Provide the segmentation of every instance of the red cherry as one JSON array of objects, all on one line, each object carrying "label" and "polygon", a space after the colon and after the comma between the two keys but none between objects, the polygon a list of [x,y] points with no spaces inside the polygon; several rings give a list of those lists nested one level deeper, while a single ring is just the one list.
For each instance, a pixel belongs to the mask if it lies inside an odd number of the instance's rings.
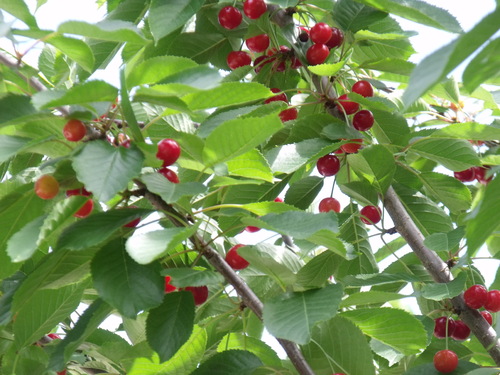
[{"label": "red cherry", "polygon": [[454,177],[460,181],[465,182],[469,182],[474,181],[476,177],[475,174],[475,168],[473,167],[462,171],[456,172],[454,172]]},{"label": "red cherry", "polygon": [[191,287],[187,287],[183,288],[183,290],[191,292],[193,294],[195,305],[200,305],[204,303],[207,300],[208,296],[208,290],[207,286],[203,286],[193,287],[189,286]]},{"label": "red cherry", "polygon": [[157,158],[163,161],[163,166],[171,165],[176,162],[180,155],[181,151],[179,144],[175,140],[171,139],[162,139],[158,144],[158,149],[156,155]]},{"label": "red cherry", "polygon": [[332,28],[328,25],[325,23],[320,22],[313,26],[310,30],[309,35],[313,43],[320,44],[325,44],[329,41],[332,36]]},{"label": "red cherry", "polygon": [[297,119],[298,113],[297,109],[294,107],[281,111],[279,114],[279,116],[282,122],[285,122]]},{"label": "red cherry", "polygon": [[35,194],[39,197],[45,200],[52,199],[58,194],[59,190],[59,184],[57,180],[51,175],[43,175],[37,179],[34,186]]},{"label": "red cherry", "polygon": [[470,335],[471,330],[470,329],[463,321],[459,320],[458,320],[456,321],[455,322],[455,327],[453,333],[449,335],[453,338],[453,339],[461,341],[462,340],[466,340]]},{"label": "red cherry", "polygon": [[484,308],[490,312],[496,312],[500,311],[500,291],[498,290],[492,290],[487,293],[487,299],[485,305],[484,303]]},{"label": "red cherry", "polygon": [[243,4],[243,9],[246,16],[251,19],[258,19],[261,15],[265,13],[267,9],[267,6],[264,0],[246,0]]},{"label": "red cherry", "polygon": [[474,309],[478,309],[484,306],[487,300],[488,293],[486,288],[482,285],[478,285],[476,284],[467,289],[464,293],[464,298],[465,302],[470,308]]},{"label": "red cherry", "polygon": [[347,96],[347,94],[342,94],[338,99],[339,109],[349,115],[354,113],[358,111],[359,109],[359,104],[350,100]]},{"label": "red cherry", "polygon": [[362,146],[362,139],[352,139],[350,143],[348,143],[341,145],[341,150],[345,152],[346,153],[350,154],[358,152],[358,151]]},{"label": "red cherry", "polygon": [[74,196],[74,195],[91,196],[92,194],[92,193],[88,191],[83,187],[82,188],[76,189],[71,189],[66,191],[65,193],[67,197]]},{"label": "red cherry", "polygon": [[487,311],[480,311],[481,314],[486,321],[487,321],[491,326],[493,322],[492,315]]},{"label": "red cherry", "polygon": [[270,58],[267,56],[263,55],[256,58],[253,63],[255,73],[259,73],[260,71],[264,66],[265,65],[271,63],[274,59],[275,58]]},{"label": "red cherry", "polygon": [[332,35],[330,39],[326,42],[326,46],[330,49],[339,47],[343,42],[344,38],[344,34],[343,33],[340,29],[332,27]]},{"label": "red cherry", "polygon": [[86,128],[85,124],[79,120],[73,119],[72,119],[67,122],[63,128],[63,134],[65,138],[69,141],[76,142],[81,140],[86,134],[87,129]]},{"label": "red cherry", "polygon": [[265,100],[266,105],[267,104],[270,103],[274,101],[282,101],[288,104],[288,100],[286,94],[282,92],[281,91],[280,89],[276,88],[271,88],[271,91],[274,93],[281,93]]},{"label": "red cherry", "polygon": [[246,245],[239,244],[234,246],[230,249],[226,255],[225,259],[228,264],[235,270],[240,270],[245,268],[249,266],[249,262],[247,261],[238,254],[237,249],[238,249]]},{"label": "red cherry", "polygon": [[434,365],[437,370],[443,373],[448,373],[453,371],[457,368],[458,364],[458,357],[454,351],[448,350],[441,350],[436,353],[433,360]]},{"label": "red cherry", "polygon": [[354,128],[359,131],[366,131],[370,129],[373,125],[374,123],[374,118],[372,112],[368,110],[361,110],[354,115],[352,123]]},{"label": "red cherry", "polygon": [[381,211],[379,207],[375,206],[364,206],[360,211],[361,217],[361,221],[366,224],[369,225],[378,223],[381,219]]},{"label": "red cherry", "polygon": [[227,59],[227,63],[228,67],[232,70],[234,70],[240,67],[251,65],[252,61],[250,56],[247,52],[241,51],[233,51],[228,54]]},{"label": "red cherry", "polygon": [[223,27],[227,29],[233,29],[237,27],[241,24],[242,20],[242,15],[240,11],[236,8],[231,6],[226,6],[219,11],[218,18],[219,24]]},{"label": "red cherry", "polygon": [[93,209],[94,205],[94,204],[92,199],[88,199],[84,204],[73,216],[79,218],[84,218],[88,216],[89,216]]},{"label": "red cherry", "polygon": [[318,171],[322,176],[327,177],[335,175],[339,171],[340,167],[340,162],[336,155],[328,154],[318,159],[316,166],[318,170]]},{"label": "red cherry", "polygon": [[274,199],[274,202],[283,203],[284,202],[282,198],[278,197]]},{"label": "red cherry", "polygon": [[291,59],[291,68],[293,69],[297,69],[303,66],[303,65],[299,59],[295,56],[294,55]]},{"label": "red cherry", "polygon": [[171,276],[165,276],[165,285],[164,287],[165,293],[170,293],[176,290],[177,288],[174,286],[170,284],[171,280]]},{"label": "red cherry", "polygon": [[[140,223],[141,219],[140,217],[138,218],[137,218],[124,225],[124,227],[130,228],[134,228]],[[132,205],[128,207],[131,208],[139,208],[136,206]]]},{"label": "red cherry", "polygon": [[373,88],[371,84],[369,82],[364,80],[360,80],[353,85],[351,91],[363,96],[364,97],[372,97],[373,95]]},{"label": "red cherry", "polygon": [[491,180],[492,180],[493,176],[486,178],[486,173],[490,167],[488,166],[483,166],[479,167],[474,167],[475,177],[477,180],[479,182],[484,185],[488,184]]},{"label": "red cherry", "polygon": [[61,337],[57,334],[53,333],[49,333],[47,336],[54,340],[57,339],[61,339]]},{"label": "red cherry", "polygon": [[328,197],[321,200],[319,204],[319,212],[324,212],[333,211],[337,213],[341,212],[341,207],[339,201],[332,197]]},{"label": "red cherry", "polygon": [[250,51],[258,53],[264,52],[269,46],[270,42],[269,36],[266,34],[261,34],[250,38],[245,41],[247,46]]},{"label": "red cherry", "polygon": [[57,375],[66,375],[67,374],[67,370],[65,368],[65,370],[58,372],[57,371]]},{"label": "red cherry", "polygon": [[176,173],[170,169],[165,167],[158,169],[158,172],[161,174],[171,182],[176,184],[180,182],[180,181]]},{"label": "red cherry", "polygon": [[327,59],[329,54],[329,50],[327,46],[324,44],[313,44],[306,52],[306,58],[309,64],[312,65],[316,65],[321,64]]},{"label": "red cherry", "polygon": [[252,233],[259,231],[261,228],[254,226],[247,226],[245,229],[245,231]]},{"label": "red cherry", "polygon": [[438,338],[444,338],[447,336],[451,336],[455,330],[456,324],[456,323],[452,318],[444,317],[435,318],[434,336]]}]

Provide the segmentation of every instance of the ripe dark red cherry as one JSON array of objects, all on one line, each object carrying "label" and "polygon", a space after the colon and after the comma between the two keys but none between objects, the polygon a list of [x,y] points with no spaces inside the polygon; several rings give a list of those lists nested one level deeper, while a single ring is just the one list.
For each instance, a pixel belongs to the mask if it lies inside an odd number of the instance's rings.
[{"label": "ripe dark red cherry", "polygon": [[177,288],[171,284],[170,285],[171,280],[171,276],[165,276],[165,288],[164,286],[165,293],[169,293],[175,291]]},{"label": "ripe dark red cherry", "polygon": [[92,193],[88,191],[83,187],[78,189],[73,189],[67,190],[65,194],[66,194],[67,197],[75,195],[91,196],[92,194]]},{"label": "ripe dark red cherry", "polygon": [[179,144],[175,140],[171,139],[162,139],[158,144],[158,149],[156,155],[157,158],[163,161],[163,166],[167,166],[171,165],[176,162],[180,155],[181,151]]},{"label": "ripe dark red cherry", "polygon": [[226,255],[225,259],[228,264],[235,270],[240,270],[245,268],[249,266],[249,262],[247,261],[238,254],[237,249],[238,249],[246,245],[239,244],[234,246],[230,249]]},{"label": "ripe dark red cherry", "polygon": [[54,340],[57,339],[61,339],[61,337],[57,334],[53,333],[49,333],[47,336]]},{"label": "ripe dark red cherry", "polygon": [[327,177],[335,175],[339,171],[340,167],[340,162],[336,155],[328,154],[324,156],[320,158],[319,158],[316,164],[318,171],[322,176]]},{"label": "ripe dark red cherry", "polygon": [[369,82],[364,80],[360,80],[353,85],[351,91],[363,96],[364,97],[372,97],[373,95],[373,88],[371,84]]},{"label": "ripe dark red cherry", "polygon": [[245,232],[246,231],[250,233],[254,233],[260,230],[261,228],[254,226],[248,226],[245,228]]},{"label": "ripe dark red cherry", "polygon": [[219,24],[223,27],[227,29],[233,29],[237,27],[241,24],[242,20],[242,15],[240,11],[236,8],[231,6],[226,6],[220,10],[218,16]]},{"label": "ripe dark red cherry", "polygon": [[374,123],[374,118],[372,112],[368,110],[361,110],[354,115],[352,123],[354,128],[359,131],[366,131],[370,129],[373,125]]},{"label": "ripe dark red cherry", "polygon": [[359,110],[359,104],[350,100],[347,96],[347,94],[344,94],[339,97],[338,98],[339,109],[349,115],[355,113]]},{"label": "ripe dark red cherry", "polygon": [[269,46],[270,42],[269,36],[266,34],[261,34],[250,38],[245,41],[247,46],[250,51],[258,53],[264,52]]},{"label": "ripe dark red cherry", "polygon": [[283,203],[284,202],[282,198],[278,197],[274,199],[274,202]]},{"label": "ripe dark red cherry", "polygon": [[176,173],[170,169],[165,167],[158,169],[158,172],[161,174],[171,182],[176,184],[180,182],[180,181]]},{"label": "ripe dark red cherry", "polygon": [[298,113],[297,109],[294,107],[281,111],[279,114],[279,116],[282,122],[285,122],[297,119]]},{"label": "ripe dark red cherry", "polygon": [[456,172],[454,172],[454,177],[460,181],[465,182],[470,182],[474,181],[476,177],[475,174],[475,168],[473,167],[462,171]]},{"label": "ripe dark red cherry", "polygon": [[243,4],[243,9],[246,16],[251,19],[258,19],[261,15],[265,13],[267,9],[267,6],[264,0],[246,0]]},{"label": "ripe dark red cherry", "polygon": [[183,290],[191,292],[193,294],[195,305],[200,305],[204,303],[207,300],[208,296],[208,290],[207,286],[200,286],[194,287],[191,286],[183,288]]},{"label": "ripe dark red cherry", "polygon": [[448,350],[441,350],[436,353],[433,360],[434,365],[437,370],[443,373],[448,373],[453,371],[457,368],[458,364],[458,357],[454,351]]},{"label": "ripe dark red cherry", "polygon": [[333,27],[332,30],[332,35],[330,39],[326,42],[326,45],[329,49],[336,48],[342,45],[344,39],[344,35],[342,31],[340,29]]},{"label": "ripe dark red cherry", "polygon": [[332,28],[328,25],[325,23],[320,22],[315,25],[310,29],[309,36],[313,43],[320,44],[325,44],[329,41],[332,36]]},{"label": "ripe dark red cherry", "polygon": [[241,51],[233,51],[228,54],[227,59],[227,63],[228,67],[232,70],[234,70],[240,67],[251,65],[252,61],[250,56],[247,52]]},{"label": "ripe dark red cherry", "polygon": [[328,197],[323,199],[322,199],[319,204],[319,212],[324,212],[333,211],[337,213],[341,212],[341,207],[339,201],[332,197]]},{"label": "ripe dark red cherry", "polygon": [[466,340],[470,335],[471,330],[470,329],[463,321],[459,320],[458,320],[456,321],[455,322],[455,327],[453,333],[449,335],[454,339],[459,341]]},{"label": "ripe dark red cherry", "polygon": [[306,53],[306,58],[309,64],[312,65],[316,65],[321,64],[327,59],[329,54],[329,50],[327,46],[324,44],[314,44],[310,47],[309,47]]},{"label": "ripe dark red cherry", "polygon": [[84,204],[73,216],[79,218],[84,218],[88,216],[89,216],[93,209],[94,205],[94,204],[92,199],[88,199]]},{"label": "ripe dark red cherry", "polygon": [[358,151],[362,146],[362,139],[352,139],[350,143],[348,143],[341,145],[341,150],[345,152],[346,153],[350,154],[358,152]]},{"label": "ripe dark red cherry", "polygon": [[376,206],[364,206],[360,211],[361,217],[361,221],[366,224],[369,225],[378,223],[381,219],[381,210]]},{"label": "ripe dark red cherry", "polygon": [[67,122],[63,128],[63,134],[65,138],[69,141],[76,142],[81,140],[86,134],[87,129],[86,128],[85,124],[79,120],[75,119],[72,119]]},{"label": "ripe dark red cherry", "polygon": [[451,336],[455,330],[456,324],[456,322],[450,317],[440,317],[435,319],[434,336],[438,338],[444,338],[447,336]]},{"label": "ripe dark red cherry", "polygon": [[266,105],[267,104],[270,103],[274,101],[282,101],[286,103],[288,103],[288,101],[287,97],[285,93],[281,92],[281,90],[277,88],[271,88],[271,91],[274,93],[281,93],[265,100]]},{"label": "ripe dark red cherry", "polygon": [[58,194],[59,190],[59,184],[57,180],[53,176],[49,175],[43,175],[35,182],[34,189],[36,195],[45,200],[52,199]]},{"label": "ripe dark red cherry", "polygon": [[55,373],[58,375],[67,375],[67,370],[66,369],[62,371]]},{"label": "ripe dark red cherry", "polygon": [[482,166],[480,167],[472,167],[474,168],[475,176],[476,180],[482,184],[485,185],[487,184],[492,180],[493,176],[486,178],[486,175],[487,171],[491,168],[488,166]]},{"label": "ripe dark red cherry", "polygon": [[498,290],[492,290],[487,293],[487,299],[485,305],[484,303],[484,308],[490,312],[496,312],[500,311],[500,291]]},{"label": "ripe dark red cherry", "polygon": [[465,302],[470,308],[474,309],[478,309],[484,306],[487,300],[488,293],[486,288],[482,285],[476,284],[467,289],[464,293],[464,298]]},{"label": "ripe dark red cherry", "polygon": [[487,311],[480,311],[481,314],[486,321],[487,321],[491,326],[493,322],[492,315]]}]

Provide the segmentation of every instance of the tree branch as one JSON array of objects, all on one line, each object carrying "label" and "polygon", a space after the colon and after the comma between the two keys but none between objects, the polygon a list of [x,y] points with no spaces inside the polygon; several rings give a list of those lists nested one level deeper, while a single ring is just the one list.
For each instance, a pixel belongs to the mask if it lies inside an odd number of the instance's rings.
[{"label": "tree branch", "polygon": [[[407,212],[397,194],[391,186],[387,191],[384,202],[385,208],[391,217],[397,230],[406,241],[410,247],[436,282],[441,283],[445,283],[450,282],[453,278],[447,265],[436,253],[429,249],[424,244],[424,237],[423,235]],[[470,329],[490,355],[498,366],[500,366],[500,342],[497,337],[495,331],[477,310],[469,308],[465,303],[463,297],[463,292],[460,295],[451,299],[454,308],[462,320]]]},{"label": "tree branch", "polygon": [[[245,305],[253,311],[261,321],[263,318],[263,304],[257,296],[229,265],[221,255],[212,247],[206,243],[200,235],[196,234],[189,238],[198,252],[202,254],[213,267],[225,278],[227,282],[233,286]],[[287,340],[276,338],[285,351],[300,375],[314,375],[314,373],[305,359],[298,346],[292,342]],[[168,216],[174,225],[184,227],[189,220],[183,223],[176,218],[183,217],[171,206],[164,202],[160,196],[146,190],[144,195],[157,210],[172,213],[172,216]],[[140,189],[145,189],[146,187],[142,182],[136,181]]]}]

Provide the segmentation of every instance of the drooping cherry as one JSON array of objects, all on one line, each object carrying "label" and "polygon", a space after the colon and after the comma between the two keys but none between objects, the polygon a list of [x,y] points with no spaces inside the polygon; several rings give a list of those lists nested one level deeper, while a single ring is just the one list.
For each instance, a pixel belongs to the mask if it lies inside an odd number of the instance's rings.
[{"label": "drooping cherry", "polygon": [[241,24],[242,20],[242,15],[240,11],[236,8],[232,6],[226,6],[219,11],[218,18],[219,24],[223,27],[230,30],[236,28]]},{"label": "drooping cherry", "polygon": [[349,99],[347,95],[348,94],[344,94],[339,97],[338,98],[339,109],[349,115],[355,113],[359,110],[359,104],[350,100]]},{"label": "drooping cherry", "polygon": [[381,219],[381,211],[379,207],[375,206],[364,206],[360,211],[361,217],[361,221],[366,224],[368,225],[377,224]]},{"label": "drooping cherry", "polygon": [[438,338],[444,338],[447,336],[451,336],[455,330],[456,324],[455,320],[453,318],[444,316],[435,319],[434,336]]},{"label": "drooping cherry", "polygon": [[233,51],[228,54],[227,59],[227,63],[228,67],[232,70],[234,70],[240,67],[251,65],[252,61],[250,56],[247,52],[241,51]]},{"label": "drooping cherry", "polygon": [[225,259],[228,264],[235,270],[240,270],[245,268],[249,266],[249,262],[247,261],[242,257],[238,254],[237,250],[246,245],[240,244],[234,246],[230,249],[226,255]]},{"label": "drooping cherry", "polygon": [[180,181],[176,173],[170,169],[166,167],[162,167],[157,171],[161,174],[171,182],[177,184],[180,182]]},{"label": "drooping cherry", "polygon": [[198,286],[192,287],[194,286],[189,286],[184,288],[183,289],[183,290],[191,292],[194,298],[195,305],[200,305],[204,303],[208,298],[208,294],[209,294],[207,286]]},{"label": "drooping cherry", "polygon": [[274,101],[282,101],[286,103],[288,103],[287,95],[278,88],[271,88],[271,91],[274,93],[280,93],[280,94],[273,96],[265,100],[266,105],[267,104],[270,103]]},{"label": "drooping cherry", "polygon": [[297,108],[293,107],[284,110],[279,113],[279,116],[282,122],[285,122],[297,119],[298,115],[298,111]]},{"label": "drooping cherry", "polygon": [[344,39],[344,35],[342,31],[340,29],[333,27],[332,30],[332,35],[328,41],[327,40],[326,45],[329,49],[336,48],[342,45]]},{"label": "drooping cherry", "polygon": [[459,320],[458,320],[456,321],[455,322],[455,327],[453,333],[450,334],[451,337],[456,340],[463,341],[461,340],[466,340],[470,335],[471,330],[470,329],[463,321]]},{"label": "drooping cherry", "polygon": [[320,44],[325,44],[329,41],[332,36],[332,28],[328,25],[326,23],[320,22],[316,24],[310,29],[309,36],[313,43]]},{"label": "drooping cherry", "polygon": [[45,200],[53,199],[57,195],[59,191],[59,182],[51,175],[41,175],[36,181],[34,186],[35,194],[39,197]]},{"label": "drooping cherry", "polygon": [[454,172],[454,177],[460,181],[465,182],[470,182],[474,181],[476,177],[475,174],[475,168],[473,167],[462,171],[456,172]]},{"label": "drooping cherry", "polygon": [[491,325],[492,325],[493,321],[491,313],[490,313],[487,311],[480,311],[481,314],[486,321]]},{"label": "drooping cherry", "polygon": [[458,364],[458,357],[456,353],[450,350],[446,349],[447,350],[442,350],[437,352],[434,357],[433,362],[436,369],[437,370],[443,373],[449,373],[453,371],[457,368]]},{"label": "drooping cherry", "polygon": [[488,293],[486,288],[482,285],[477,284],[468,288],[464,293],[464,298],[465,302],[470,308],[474,309],[478,309],[484,306],[487,301],[487,297]]},{"label": "drooping cherry", "polygon": [[85,125],[82,121],[75,119],[71,119],[63,126],[63,135],[68,141],[77,142],[84,138],[86,134],[87,129]]},{"label": "drooping cherry", "polygon": [[373,95],[373,88],[371,84],[368,81],[364,80],[359,80],[361,81],[357,81],[352,87],[351,91],[363,96],[364,97],[372,97]]},{"label": "drooping cherry", "polygon": [[262,34],[246,39],[245,43],[250,51],[258,53],[264,52],[269,46],[270,42],[269,36],[266,34]]},{"label": "drooping cherry", "polygon": [[332,197],[329,197],[322,199],[319,204],[319,212],[324,212],[333,211],[337,213],[339,213],[341,210],[340,202],[334,198]]},{"label": "drooping cherry", "polygon": [[351,154],[358,152],[359,150],[362,146],[362,139],[353,139],[349,141],[351,142],[341,145],[340,148],[341,150],[346,153]]},{"label": "drooping cherry", "polygon": [[490,312],[496,312],[500,311],[500,291],[498,290],[492,290],[487,293],[487,299],[485,305],[484,303],[484,308]]},{"label": "drooping cherry", "polygon": [[243,9],[246,16],[251,19],[257,19],[265,13],[267,9],[267,6],[264,0],[246,0],[243,4]]},{"label": "drooping cherry", "polygon": [[340,162],[336,155],[328,154],[324,156],[320,158],[319,158],[316,164],[318,171],[322,176],[327,177],[335,175],[339,171],[340,167]]},{"label": "drooping cherry", "polygon": [[175,140],[171,139],[163,139],[158,143],[157,147],[158,147],[156,155],[157,158],[163,161],[163,167],[171,165],[176,162],[180,155],[181,149],[179,145]]},{"label": "drooping cherry", "polygon": [[324,44],[313,44],[306,52],[306,58],[309,64],[312,65],[316,65],[321,64],[327,59],[329,55],[329,51],[328,47]]},{"label": "drooping cherry", "polygon": [[368,130],[373,126],[374,122],[374,118],[372,112],[368,110],[361,110],[356,113],[353,117],[352,123],[354,128],[359,131],[366,131]]}]

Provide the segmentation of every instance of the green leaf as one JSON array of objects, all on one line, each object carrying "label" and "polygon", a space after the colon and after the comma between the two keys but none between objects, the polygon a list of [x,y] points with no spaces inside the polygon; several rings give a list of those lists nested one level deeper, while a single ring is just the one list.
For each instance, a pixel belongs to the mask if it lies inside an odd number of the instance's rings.
[{"label": "green leaf", "polygon": [[95,60],[93,53],[88,44],[81,40],[60,35],[53,35],[53,33],[48,35],[48,37],[43,40],[55,47],[62,52],[66,56],[74,61],[78,64],[85,70],[89,73],[93,71]]},{"label": "green leaf", "polygon": [[251,375],[258,367],[262,366],[262,361],[254,354],[248,351],[238,350],[228,350],[214,355],[204,362],[203,362],[201,366],[192,373],[192,375],[232,375],[236,374],[241,375]]},{"label": "green leaf", "polygon": [[273,349],[265,343],[253,337],[242,334],[234,333],[229,333],[221,340],[216,351],[221,352],[229,350],[246,350],[258,356],[264,365],[275,367],[281,367],[281,360]]},{"label": "green leaf", "polygon": [[95,256],[91,264],[92,275],[94,287],[97,291],[100,297],[114,307],[123,315],[130,318],[134,318],[141,310],[148,310],[153,307],[157,306],[162,302],[164,293],[164,281],[159,272],[159,268],[157,264],[151,265],[141,265],[136,263],[126,252],[121,238],[105,245]]},{"label": "green leaf", "polygon": [[311,331],[315,324],[329,319],[336,315],[341,300],[343,295],[343,290],[341,284],[332,284],[320,289],[314,289],[303,292],[288,293],[277,298],[266,302],[263,310],[264,322],[267,329],[273,336],[289,340],[301,344],[305,344],[309,342],[311,338]]},{"label": "green leaf", "polygon": [[[24,302],[19,310],[14,306],[17,315],[13,327],[16,347],[20,348],[27,345],[30,345],[48,332],[58,323],[66,318],[78,307],[83,291],[83,285],[75,284],[56,289],[51,289],[39,290],[33,294],[29,300]],[[43,309],[39,308],[43,305]]]},{"label": "green leaf", "polygon": [[146,326],[146,333],[148,342],[153,349],[158,353],[161,362],[171,359],[176,353],[187,341],[191,335],[193,329],[194,319],[194,299],[190,292],[180,291],[182,292],[170,293],[165,295],[163,303],[159,306],[151,310],[148,316]]},{"label": "green leaf", "polygon": [[500,128],[489,125],[480,124],[475,122],[466,122],[464,123],[460,123],[452,124],[437,130],[431,134],[431,137],[436,138],[452,138],[472,140],[496,140],[500,139]]},{"label": "green leaf", "polygon": [[305,178],[295,182],[290,185],[290,187],[286,193],[285,199],[285,203],[292,205],[298,208],[303,210],[307,209],[310,205],[315,199],[317,195],[321,190],[324,182],[323,178],[318,177],[314,176],[309,176]]},{"label": "green leaf", "polygon": [[356,154],[348,155],[348,162],[355,172],[370,182],[378,192],[384,195],[387,190],[392,183],[393,176],[395,172],[396,167],[392,153],[384,147],[380,145],[375,145],[365,148]]},{"label": "green leaf", "polygon": [[200,270],[189,268],[172,268],[163,270],[161,274],[171,276],[171,284],[179,288],[191,286],[201,286],[215,284],[221,284],[225,281],[222,275],[214,271],[206,270]]},{"label": "green leaf", "polygon": [[297,211],[299,210],[295,207],[282,202],[270,201],[272,202],[262,202],[245,204],[240,207],[259,216],[263,216],[272,213],[277,214],[286,212],[291,211]]},{"label": "green leaf", "polygon": [[340,281],[345,285],[355,287],[378,285],[403,281],[408,282],[416,282],[421,280],[417,277],[412,275],[400,273],[396,274],[384,273],[380,273],[378,274],[368,274],[350,275],[345,277]]},{"label": "green leaf", "polygon": [[66,91],[58,89],[39,92],[32,97],[32,101],[35,106],[42,109],[68,105],[100,102],[104,101],[111,102],[117,98],[118,91],[115,87],[103,81],[94,80],[96,81],[88,81],[79,85],[75,85],[70,89]]},{"label": "green leaf", "polygon": [[259,145],[284,126],[277,116],[273,114],[257,118],[240,118],[227,121],[220,125],[210,133],[206,140],[205,146],[203,150],[203,159],[208,166],[229,160],[247,152]]},{"label": "green leaf", "polygon": [[367,69],[375,70],[409,76],[413,70],[415,66],[415,64],[409,61],[400,59],[392,58],[386,58],[386,59],[374,61],[367,61],[360,65],[360,68]]},{"label": "green leaf", "polygon": [[181,197],[188,196],[192,196],[205,193],[207,189],[202,183],[196,182],[179,183],[177,184],[171,182],[159,173],[150,173],[142,176],[141,178],[151,192],[158,194],[167,203],[176,203]]},{"label": "green leaf", "polygon": [[185,25],[201,8],[204,3],[204,0],[171,0],[167,3],[160,0],[153,0],[150,7],[149,22],[151,29],[151,31],[156,41],[158,41],[180,27]]},{"label": "green leaf", "polygon": [[98,200],[105,201],[111,199],[116,193],[127,188],[129,181],[140,174],[144,157],[137,147],[132,144],[131,148],[119,147],[114,147],[107,142],[101,140],[97,140],[86,144],[73,158],[73,167],[75,170],[79,181],[83,183],[87,189],[93,193]]},{"label": "green leaf", "polygon": [[427,237],[424,241],[425,245],[432,250],[437,251],[451,251],[459,246],[460,242],[465,235],[465,231],[463,227],[459,227],[447,233],[435,233]]},{"label": "green leaf", "polygon": [[30,258],[37,249],[37,241],[40,234],[40,229],[45,218],[45,216],[41,216],[27,224],[11,237],[8,242],[6,250],[12,261],[13,262],[21,262]]},{"label": "green leaf", "polygon": [[365,205],[377,205],[379,200],[377,191],[365,179],[360,181],[356,181],[339,184],[340,190],[345,194],[357,201],[359,203]]},{"label": "green leaf", "polygon": [[187,103],[189,108],[194,111],[197,110],[228,106],[231,105],[239,105],[261,99],[265,99],[274,95],[267,87],[259,83],[252,82],[248,83],[234,82],[226,82],[212,89],[201,91],[184,96],[183,100]]},{"label": "green leaf", "polygon": [[456,19],[449,13],[445,10],[420,0],[406,0],[404,3],[396,0],[356,0],[357,2],[368,5],[385,12],[393,14],[424,25],[451,32],[458,33],[462,33],[462,28]]},{"label": "green leaf", "polygon": [[0,9],[2,9],[24,22],[27,26],[34,28],[38,28],[37,23],[35,17],[31,13],[29,9],[23,0],[2,0],[2,2],[0,5]]},{"label": "green leaf", "polygon": [[252,149],[252,150],[233,158],[227,162],[228,171],[229,175],[238,176],[262,180],[270,182],[273,182],[273,173],[267,161],[261,153],[256,149]]},{"label": "green leaf", "polygon": [[500,225],[500,201],[498,198],[498,192],[500,188],[500,177],[497,177],[490,181],[486,187],[483,198],[479,201],[477,205],[470,213],[467,218],[466,235],[468,248],[466,252],[470,255],[474,254],[486,240]]},{"label": "green leaf", "polygon": [[26,145],[30,142],[30,139],[13,136],[5,135],[0,135],[0,163],[3,163],[11,157],[15,155]]},{"label": "green leaf", "polygon": [[[388,308],[374,308],[370,309],[359,309],[343,312],[341,316],[350,320],[360,328],[364,334],[374,338],[407,355],[415,354],[420,352],[422,348],[427,346],[427,334],[421,322],[411,314],[403,310]],[[413,338],[408,341],[408,337]]]},{"label": "green leaf", "polygon": [[337,316],[326,322],[318,324],[312,331],[312,337],[313,341],[307,345],[301,347],[304,357],[317,374],[330,374],[334,372],[342,372],[348,374],[352,374],[375,375],[373,355],[364,334],[350,321],[340,316]]},{"label": "green leaf", "polygon": [[183,57],[173,56],[160,56],[146,60],[126,70],[126,74],[127,86],[132,87],[144,84],[152,84],[160,81],[170,76],[179,74],[181,72],[196,67],[198,64],[191,60]]},{"label": "green leaf", "polygon": [[137,44],[145,44],[148,42],[141,34],[135,23],[118,20],[110,20],[108,19],[92,24],[82,21],[66,21],[59,26],[57,31],[61,33],[72,34],[102,40],[118,42],[127,42]]},{"label": "green leaf", "polygon": [[325,251],[318,255],[317,255],[309,261],[301,268],[297,274],[297,283],[305,287],[321,287],[325,284],[329,277],[333,275],[335,271],[337,258],[333,252],[329,251]]},{"label": "green leaf", "polygon": [[327,151],[323,153],[323,149],[330,147],[331,149],[332,142],[322,139],[317,138],[315,139],[307,139],[297,143],[289,144],[274,148],[267,152],[266,157],[274,173],[279,172],[290,173],[295,171],[311,160],[323,156]]},{"label": "green leaf", "polygon": [[419,178],[423,183],[426,192],[450,209],[451,213],[457,213],[470,209],[472,198],[470,190],[462,183],[453,177],[433,172],[425,172],[418,175]]},{"label": "green leaf", "polygon": [[403,100],[406,108],[417,99],[427,92],[430,88],[444,79],[448,74],[473,53],[495,33],[498,29],[498,20],[500,16],[500,7],[495,10],[484,18],[470,31],[462,35],[450,43],[428,56],[419,63],[412,73],[408,86],[403,95]]},{"label": "green leaf", "polygon": [[437,283],[427,284],[423,286],[421,291],[424,298],[429,299],[436,301],[440,301],[458,296],[462,291],[466,289],[465,286],[467,279],[467,274],[464,272],[462,272],[453,280],[447,283]]},{"label": "green leaf", "polygon": [[479,165],[479,159],[471,144],[467,140],[459,139],[435,138],[423,138],[415,141],[408,149],[420,156],[437,162],[441,164],[445,167],[454,171],[462,171],[471,167]]},{"label": "green leaf", "polygon": [[312,66],[308,66],[308,70],[317,75],[324,76],[332,76],[342,69],[345,63],[345,61],[341,61],[336,63],[330,64],[321,64]]},{"label": "green leaf", "polygon": [[130,129],[134,139],[137,143],[141,144],[145,142],[144,138],[138,124],[134,111],[130,102],[129,94],[126,80],[125,75],[125,69],[121,68],[119,73],[120,79],[120,87],[121,107],[128,126]]},{"label": "green leaf", "polygon": [[407,144],[406,137],[410,132],[406,119],[400,114],[377,110],[372,110],[372,112],[376,122],[372,130],[380,144],[393,144],[401,146],[405,146]]},{"label": "green leaf", "polygon": [[126,249],[129,255],[139,264],[147,264],[162,256],[192,235],[193,235],[199,226],[195,225],[187,228],[170,228],[143,233],[135,234],[127,239],[126,245]]},{"label": "green leaf", "polygon": [[368,291],[366,292],[360,292],[349,295],[349,296],[341,301],[340,307],[343,308],[353,306],[365,305],[372,304],[381,304],[385,303],[389,301],[398,300],[405,298],[412,297],[406,295],[395,293],[380,291]]},{"label": "green leaf", "polygon": [[171,359],[161,364],[158,355],[155,353],[151,359],[147,358],[136,358],[131,368],[128,372],[129,375],[189,375],[192,371],[196,369],[204,354],[207,341],[207,335],[206,330],[195,325],[192,333],[190,337]]},{"label": "green leaf", "polygon": [[31,103],[31,98],[27,96],[16,95],[12,94],[8,94],[0,98],[0,107],[3,109],[0,112],[0,123],[2,127],[12,122],[13,124],[18,119],[32,115],[36,113],[36,110]]},{"label": "green leaf", "polygon": [[118,209],[96,213],[76,222],[64,229],[59,238],[57,244],[57,249],[82,250],[96,246],[110,238],[114,232],[135,219],[146,215],[152,212],[152,210],[131,208],[133,209]]},{"label": "green leaf", "polygon": [[482,83],[499,75],[498,70],[494,68],[497,67],[500,62],[500,58],[496,52],[500,47],[500,38],[490,41],[473,59],[467,66],[463,74],[463,80],[465,88],[470,92],[472,92]]},{"label": "green leaf", "polygon": [[350,31],[354,33],[359,30],[365,29],[373,23],[378,21],[388,16],[388,14],[371,7],[349,0],[340,0],[335,3],[333,14],[333,18],[343,31]]}]

